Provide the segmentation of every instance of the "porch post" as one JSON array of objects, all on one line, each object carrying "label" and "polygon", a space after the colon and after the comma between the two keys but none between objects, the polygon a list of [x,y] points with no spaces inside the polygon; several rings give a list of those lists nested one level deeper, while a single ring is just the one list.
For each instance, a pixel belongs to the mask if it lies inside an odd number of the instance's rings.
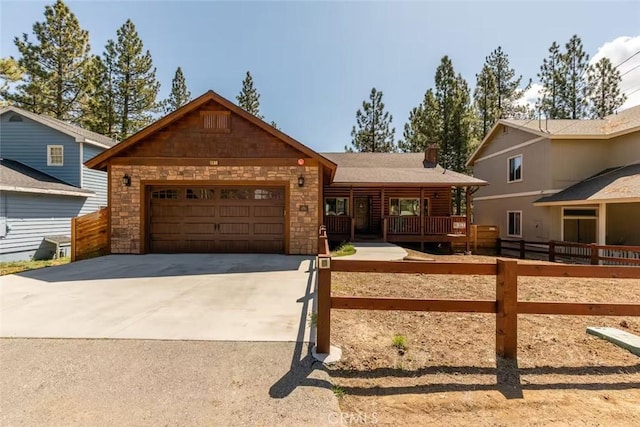
[{"label": "porch post", "polygon": [[598,245],[606,245],[606,203],[600,203],[598,211]]},{"label": "porch post", "polygon": [[[425,224],[425,213],[424,215],[425,207],[424,203],[425,199],[425,190],[422,186],[420,189],[421,193],[420,194],[420,203],[419,201],[420,209],[420,233],[421,237],[424,236]],[[423,243],[425,242],[420,242]]]},{"label": "porch post", "polygon": [[466,207],[465,211],[466,231],[465,230],[466,238],[466,253],[469,254],[471,253],[470,244],[471,220],[471,193],[469,187],[465,187]]},{"label": "porch post", "polygon": [[349,198],[349,207],[351,216],[350,231],[350,241],[353,242],[354,240],[354,232],[355,228],[354,224],[355,220],[355,210],[354,201],[353,188],[351,185],[350,189]]}]

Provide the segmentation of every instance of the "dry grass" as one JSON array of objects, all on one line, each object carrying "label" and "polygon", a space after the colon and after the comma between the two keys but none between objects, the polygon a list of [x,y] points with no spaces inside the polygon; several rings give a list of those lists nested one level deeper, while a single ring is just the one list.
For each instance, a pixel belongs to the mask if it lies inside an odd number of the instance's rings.
[{"label": "dry grass", "polygon": [[[343,411],[376,413],[380,424],[397,425],[514,425],[640,425],[640,358],[607,342],[585,334],[586,326],[614,326],[640,335],[640,318],[519,315],[519,350],[518,367],[495,357],[495,315],[482,314],[431,313],[335,310],[332,314],[332,344],[343,348],[343,360],[330,371],[335,383],[346,391],[341,403]],[[441,276],[347,273],[333,273],[333,294],[342,295],[459,299],[495,299],[495,276]],[[541,278],[519,278],[519,300],[630,303],[640,303],[640,280]],[[496,262],[494,257],[429,256],[440,261]],[[397,334],[405,336],[408,350],[401,355],[390,343]]]},{"label": "dry grass", "polygon": [[20,261],[0,262],[0,276],[9,274],[13,274],[25,271],[47,267],[66,264],[70,262],[70,257],[64,257],[57,259],[53,260],[33,261]]}]

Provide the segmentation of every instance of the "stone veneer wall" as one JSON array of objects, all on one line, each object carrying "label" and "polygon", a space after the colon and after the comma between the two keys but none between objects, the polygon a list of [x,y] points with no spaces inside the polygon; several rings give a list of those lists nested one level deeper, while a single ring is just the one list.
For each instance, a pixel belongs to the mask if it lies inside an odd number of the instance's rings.
[{"label": "stone veneer wall", "polygon": [[[184,180],[216,181],[215,185],[224,185],[225,181],[249,181],[259,183],[263,181],[281,181],[289,184],[289,253],[313,255],[318,253],[318,220],[320,207],[318,203],[320,187],[317,166],[214,166],[210,167],[196,166],[159,166],[111,165],[110,197],[111,223],[111,253],[141,254],[140,227],[140,207],[144,200],[140,200],[140,181],[166,180],[168,185],[177,184]],[[298,187],[297,179],[304,168],[305,187]],[[122,178],[126,173],[131,177],[131,186],[127,187],[123,185]],[[306,205],[309,211],[300,211],[300,205]]]}]

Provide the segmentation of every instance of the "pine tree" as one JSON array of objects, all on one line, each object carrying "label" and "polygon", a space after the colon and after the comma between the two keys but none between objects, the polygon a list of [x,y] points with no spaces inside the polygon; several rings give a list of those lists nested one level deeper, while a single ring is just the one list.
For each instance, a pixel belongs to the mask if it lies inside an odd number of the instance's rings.
[{"label": "pine tree", "polygon": [[596,63],[590,66],[587,72],[587,79],[589,91],[590,109],[592,118],[600,119],[615,112],[626,100],[626,96],[621,92],[619,87],[621,80],[620,72],[613,65],[608,57],[604,57]]},{"label": "pine tree", "polygon": [[55,4],[45,6],[45,21],[33,24],[33,31],[36,41],[31,41],[26,33],[20,38],[16,37],[14,42],[21,55],[17,64],[24,70],[23,83],[17,86],[16,91],[4,95],[8,100],[23,108],[34,112],[47,114],[59,119],[72,121],[78,119],[80,112],[80,101],[87,91],[88,84],[85,74],[91,61],[88,31],[82,29],[76,17],[62,0],[57,0]]},{"label": "pine tree", "polygon": [[383,92],[372,88],[368,102],[363,100],[362,109],[357,111],[356,116],[357,125],[353,127],[351,134],[352,138],[352,147],[345,147],[345,151],[351,152],[355,151],[360,152],[396,152],[396,146],[394,142],[395,128],[391,128],[393,117],[385,110],[385,106],[382,100]]},{"label": "pine tree", "polygon": [[561,89],[566,85],[566,78],[562,72],[562,55],[560,51],[560,46],[554,41],[549,49],[549,56],[544,59],[540,71],[537,75],[543,87],[542,93],[543,97],[539,102],[539,108],[548,119],[553,119],[564,118],[561,102]]},{"label": "pine tree", "polygon": [[489,65],[485,63],[480,74],[476,74],[476,86],[474,92],[474,104],[476,111],[478,122],[478,128],[477,133],[480,140],[484,138],[500,116],[500,110],[498,109],[497,90],[496,81]]},{"label": "pine tree", "polygon": [[82,105],[85,112],[82,119],[81,124],[85,128],[117,139],[119,129],[118,125],[116,109],[116,58],[115,43],[113,40],[109,40],[106,45],[102,57],[94,57],[92,65],[89,69],[88,75],[91,82],[91,92],[83,101]]},{"label": "pine tree", "polygon": [[190,101],[191,97],[191,93],[187,88],[186,81],[180,67],[178,67],[173,78],[171,92],[164,104],[166,114],[167,113],[173,112]]},{"label": "pine tree", "polygon": [[241,91],[236,98],[240,107],[249,113],[263,120],[263,118],[260,114],[260,105],[259,101],[260,95],[254,87],[253,78],[248,70],[243,81]]},{"label": "pine tree", "polygon": [[4,97],[8,89],[10,84],[21,80],[23,73],[23,71],[18,64],[13,58],[0,58],[0,79],[2,79],[2,83],[0,83],[0,96]]},{"label": "pine tree", "polygon": [[488,56],[485,63],[491,71],[495,84],[495,105],[497,117],[494,122],[501,118],[511,118],[520,113],[523,109],[515,102],[522,97],[523,92],[530,88],[530,81],[522,91],[519,87],[522,80],[522,75],[516,77],[515,69],[511,68],[508,55],[499,47]]},{"label": "pine tree", "polygon": [[423,102],[411,110],[409,116],[409,121],[404,125],[403,140],[398,141],[398,148],[403,152],[424,152],[429,144],[438,141],[439,127],[438,105],[432,89],[428,89],[424,96]]},{"label": "pine tree", "polygon": [[[469,90],[467,83],[460,74],[456,75],[451,61],[448,56],[444,56],[436,71],[435,80],[435,95],[438,105],[440,124],[439,149],[441,164],[447,169],[451,169],[457,172],[466,172],[465,164],[468,153],[471,134],[471,114]],[[462,204],[462,190],[456,187],[454,205],[456,214],[460,215]]]},{"label": "pine tree", "polygon": [[561,88],[560,95],[560,105],[564,112],[563,115],[571,119],[581,119],[587,117],[588,98],[588,94],[586,78],[586,73],[588,68],[589,56],[584,50],[581,40],[577,35],[574,35],[565,46],[566,51],[561,55],[562,65],[561,71],[566,77],[566,84]]}]

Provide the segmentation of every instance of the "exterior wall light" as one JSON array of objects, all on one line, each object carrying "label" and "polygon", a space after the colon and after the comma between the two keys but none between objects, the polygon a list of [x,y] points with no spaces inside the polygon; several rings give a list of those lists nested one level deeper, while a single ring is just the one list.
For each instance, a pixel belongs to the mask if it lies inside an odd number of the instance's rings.
[{"label": "exterior wall light", "polygon": [[122,179],[123,180],[123,184],[128,187],[131,186],[131,177],[127,174],[125,174]]},{"label": "exterior wall light", "polygon": [[300,175],[298,178],[298,186],[300,187],[304,187],[305,179],[303,175]]}]

